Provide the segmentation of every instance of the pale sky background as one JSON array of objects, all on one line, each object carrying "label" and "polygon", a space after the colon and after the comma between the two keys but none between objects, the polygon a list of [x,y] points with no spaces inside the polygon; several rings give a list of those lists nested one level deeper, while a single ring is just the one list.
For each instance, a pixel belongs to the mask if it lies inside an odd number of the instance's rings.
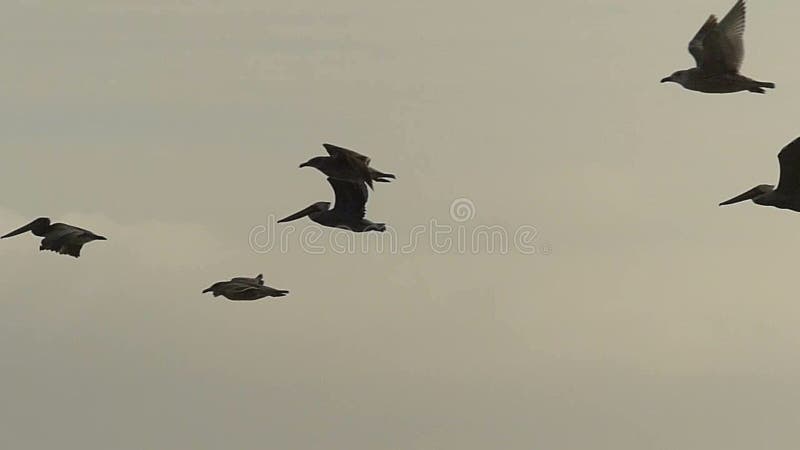
[{"label": "pale sky background", "polygon": [[[10,1],[0,17],[0,141],[2,145],[0,230],[9,231],[43,214],[106,235],[110,241],[88,244],[79,260],[40,251],[30,234],[0,243],[0,448],[77,450],[216,449],[483,450],[795,449],[800,435],[800,299],[794,287],[800,243],[800,214],[747,204],[720,209],[716,204],[757,184],[777,182],[779,149],[800,134],[800,61],[796,56],[798,2],[750,0],[743,74],[778,85],[768,94],[705,95],[658,83],[660,78],[693,63],[685,45],[709,13],[726,13],[733,0],[432,2],[191,0]],[[463,196],[474,203],[477,215],[468,225],[535,226],[550,255],[440,255],[424,247],[411,254],[307,255],[298,246],[262,254],[249,248],[250,229],[332,195],[322,175],[296,165],[323,152],[323,141],[369,153],[376,168],[398,174],[396,183],[376,186],[367,216],[404,231],[435,218],[448,223],[450,202]],[[199,293],[215,281],[263,273],[271,286],[292,290],[284,299],[236,303]]]}]

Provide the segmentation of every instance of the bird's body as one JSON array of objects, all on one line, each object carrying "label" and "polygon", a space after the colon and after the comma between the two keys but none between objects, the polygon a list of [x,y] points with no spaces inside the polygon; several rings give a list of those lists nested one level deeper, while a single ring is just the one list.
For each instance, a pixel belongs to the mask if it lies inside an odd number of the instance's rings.
[{"label": "bird's body", "polygon": [[366,204],[368,197],[368,192],[364,182],[350,182],[328,177],[329,182],[334,191],[335,197],[335,203],[334,208],[330,209],[330,202],[318,202],[292,215],[277,221],[280,223],[292,221],[306,216],[313,221],[323,226],[346,229],[355,232],[378,231],[385,231],[385,224],[372,222],[364,217],[366,212]]},{"label": "bird's body", "polygon": [[765,93],[764,88],[772,88],[775,84],[757,81],[736,73],[720,73],[716,74],[706,72],[697,68],[693,68],[684,71],[680,71],[680,75],[673,74],[673,76],[682,80],[678,83],[690,90],[707,93],[729,93],[741,91],[748,91],[758,93]]},{"label": "bird's body", "polygon": [[689,43],[689,51],[695,59],[696,67],[675,72],[671,75],[662,79],[661,82],[675,82],[687,89],[707,93],[730,93],[742,91],[765,93],[764,88],[775,88],[774,83],[754,80],[739,73],[744,55],[743,35],[745,28],[745,0],[738,0],[722,21],[718,22],[716,16],[711,15]]},{"label": "bird's body", "polygon": [[267,297],[281,297],[287,295],[290,291],[277,289],[264,285],[263,280],[263,275],[259,274],[256,278],[235,277],[228,281],[214,283],[212,286],[204,290],[203,293],[211,292],[214,297],[223,296],[230,300],[246,301],[259,299]]},{"label": "bird's body", "polygon": [[780,176],[778,186],[768,185],[759,185],[735,197],[721,203],[720,206],[729,205],[743,201],[750,200],[759,205],[768,206],[800,212],[800,138],[797,138],[780,151],[778,157],[780,165]]},{"label": "bird's body", "polygon": [[351,150],[326,143],[323,145],[328,152],[330,156],[320,156],[312,158],[308,161],[300,165],[300,167],[314,167],[327,176],[338,180],[354,182],[362,182],[367,184],[368,186],[373,187],[373,181],[382,182],[388,182],[392,179],[396,179],[395,175],[381,172],[369,166],[370,162],[370,158]]},{"label": "bird's body", "polygon": [[56,223],[52,224],[49,218],[42,217],[37,219],[30,223],[1,237],[0,239],[15,236],[30,231],[35,235],[43,238],[40,245],[40,250],[47,250],[76,257],[79,257],[83,245],[89,242],[97,240],[106,240],[105,237],[97,235],[90,231],[70,225],[61,223]]}]

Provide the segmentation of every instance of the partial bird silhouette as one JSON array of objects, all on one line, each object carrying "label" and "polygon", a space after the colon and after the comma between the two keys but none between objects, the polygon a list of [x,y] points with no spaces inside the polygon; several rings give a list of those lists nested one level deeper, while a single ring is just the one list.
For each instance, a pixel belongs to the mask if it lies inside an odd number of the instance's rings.
[{"label": "partial bird silhouette", "polygon": [[230,300],[255,300],[267,297],[281,297],[287,295],[290,291],[275,289],[264,285],[263,278],[263,274],[259,274],[255,278],[235,277],[228,281],[214,283],[211,287],[206,289],[201,293],[206,293],[211,292],[214,297],[223,296]]},{"label": "partial bird silhouette", "polygon": [[299,165],[299,167],[314,167],[329,177],[345,181],[358,182],[363,182],[373,189],[373,181],[380,182],[389,182],[397,177],[393,174],[381,172],[369,166],[371,159],[366,156],[349,149],[326,143],[322,145],[326,149],[330,156],[320,156],[312,158],[306,162]]},{"label": "partial bird silhouette", "polygon": [[28,224],[1,237],[0,239],[11,237],[30,231],[34,235],[45,238],[41,241],[40,250],[47,250],[72,256],[76,258],[80,256],[81,249],[84,244],[96,240],[107,240],[105,237],[97,235],[90,231],[73,226],[61,223],[51,224],[51,219],[44,217],[40,217]]},{"label": "partial bird silhouette", "polygon": [[323,226],[341,228],[356,232],[377,231],[381,232],[385,231],[385,224],[373,222],[364,218],[366,211],[365,207],[368,199],[368,191],[364,182],[350,182],[328,177],[327,179],[334,191],[335,197],[335,204],[332,210],[329,202],[318,202],[296,213],[282,219],[278,223],[288,222],[307,216],[313,221]]},{"label": "partial bird silhouette", "polygon": [[689,43],[689,51],[695,59],[696,67],[690,69],[677,71],[660,82],[675,82],[690,90],[708,93],[728,93],[746,91],[765,94],[764,88],[775,88],[775,83],[757,81],[739,74],[744,55],[743,35],[745,28],[745,0],[738,0],[722,20],[718,23],[716,16],[711,15]]},{"label": "partial bird silhouette", "polygon": [[772,185],[759,185],[744,193],[721,203],[720,206],[728,205],[747,200],[751,200],[758,205],[768,206],[800,212],[800,138],[797,138],[782,149],[778,155],[780,167],[780,175],[777,189]]}]

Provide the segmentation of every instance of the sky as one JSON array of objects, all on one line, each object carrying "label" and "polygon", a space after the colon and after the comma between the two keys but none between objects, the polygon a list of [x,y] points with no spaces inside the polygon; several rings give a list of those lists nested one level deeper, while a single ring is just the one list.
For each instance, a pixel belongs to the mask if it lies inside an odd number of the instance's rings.
[{"label": "sky", "polygon": [[[788,282],[795,280],[800,221],[796,213],[744,203],[720,209],[717,204],[756,185],[778,182],[777,152],[798,135],[799,63],[787,42],[796,42],[796,1],[749,2],[743,74],[778,85],[767,94],[698,94],[658,80],[694,63],[685,46],[709,14],[725,15],[733,1],[431,1],[79,0],[66,4],[33,0],[10,0],[0,18],[0,148],[0,229],[10,231],[41,215],[90,229],[110,239],[85,245],[80,260],[41,251],[31,234],[0,242],[0,447],[18,449],[365,449],[727,450],[795,448],[800,420],[800,304]],[[401,248],[378,247],[378,236],[364,237],[366,251],[334,251],[352,236],[325,229],[311,247],[301,239],[309,221],[275,225],[274,220],[333,196],[321,173],[297,165],[323,152],[324,141],[369,154],[375,167],[399,177],[371,192],[367,217],[387,224]],[[200,293],[215,281],[261,273],[272,287],[291,290],[285,298],[235,303]],[[479,245],[434,245],[433,230],[450,243],[483,227],[533,238],[504,252]],[[287,246],[269,245],[271,234],[285,233]]]}]

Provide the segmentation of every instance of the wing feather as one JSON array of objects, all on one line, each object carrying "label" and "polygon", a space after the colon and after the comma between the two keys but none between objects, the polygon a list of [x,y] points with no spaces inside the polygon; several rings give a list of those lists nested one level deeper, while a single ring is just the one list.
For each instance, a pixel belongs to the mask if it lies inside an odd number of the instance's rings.
[{"label": "wing feather", "polygon": [[713,14],[701,28],[689,44],[689,51],[693,56],[699,68],[710,74],[734,73],[738,72],[742,64],[744,53],[743,35],[745,30],[746,9],[744,0],[738,0],[718,24],[716,18]]},{"label": "wing feather", "polygon": [[800,137],[799,137],[784,147],[779,153],[778,157],[780,165],[780,176],[778,185],[776,190],[783,193],[796,195],[800,193]]},{"label": "wing feather", "polygon": [[333,210],[339,212],[344,215],[351,216],[361,219],[366,215],[366,205],[368,198],[368,191],[364,182],[353,182],[336,179],[328,177],[328,180],[334,191],[335,197],[335,202]]}]

